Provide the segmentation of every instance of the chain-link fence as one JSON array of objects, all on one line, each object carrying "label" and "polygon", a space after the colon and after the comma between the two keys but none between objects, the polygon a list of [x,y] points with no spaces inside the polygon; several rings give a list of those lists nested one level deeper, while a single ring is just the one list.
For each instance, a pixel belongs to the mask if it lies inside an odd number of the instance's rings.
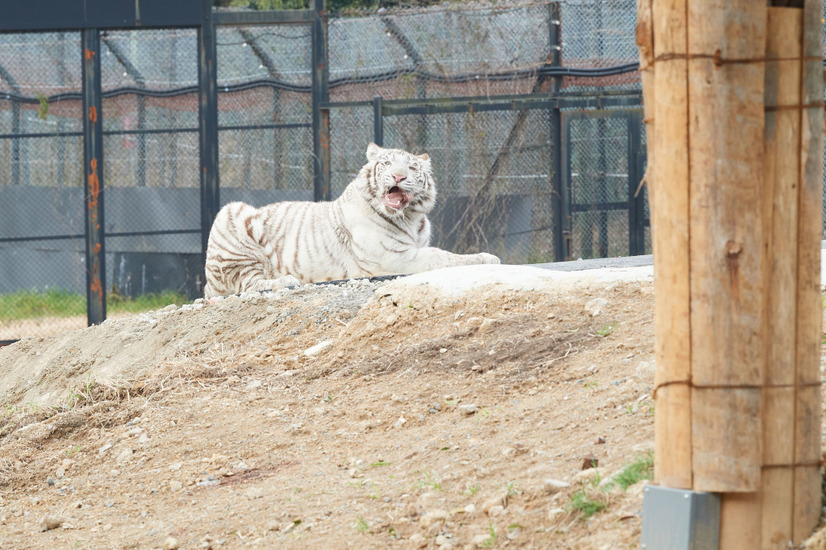
[{"label": "chain-link fence", "polygon": [[370,141],[432,156],[439,197],[432,216],[434,245],[463,253],[489,250],[510,264],[650,253],[650,234],[645,187],[638,189],[645,167],[645,142],[634,30],[636,18],[635,0],[566,0],[492,5],[462,5],[327,16],[318,8],[288,12],[215,12],[203,15],[203,26],[97,31],[103,168],[100,249],[89,239],[88,125],[83,112],[90,86],[84,79],[87,31],[0,33],[0,341],[64,328],[84,326],[91,264],[98,261],[110,315],[150,296],[161,297],[137,307],[151,307],[200,296],[205,238],[217,207],[238,199],[258,206],[277,201],[335,199],[360,170]]},{"label": "chain-link fence", "polygon": [[[601,116],[593,126],[565,119],[565,113],[583,111],[583,106],[562,110],[565,100],[609,94],[618,98],[617,105],[635,105],[639,111],[639,78],[636,70],[637,49],[634,43],[635,5],[634,1],[535,3],[493,7],[457,7],[375,14],[331,20],[329,28],[332,168],[333,189],[339,193],[364,162],[364,147],[352,146],[378,138],[385,145],[432,155],[440,199],[432,217],[435,245],[458,252],[492,251],[510,263],[535,263],[571,258],[645,253],[643,198],[629,195],[628,188],[636,189],[638,170],[628,170],[628,124],[641,124],[639,118],[630,119],[624,110],[612,116],[608,100],[598,110]],[[556,97],[560,101],[543,105],[519,102],[538,97]],[[578,166],[566,171],[565,163],[570,150]],[[598,139],[594,132],[602,129],[614,132]],[[350,140],[337,140],[340,125]],[[598,238],[591,245],[587,225]],[[629,210],[640,210],[631,220]]]}]

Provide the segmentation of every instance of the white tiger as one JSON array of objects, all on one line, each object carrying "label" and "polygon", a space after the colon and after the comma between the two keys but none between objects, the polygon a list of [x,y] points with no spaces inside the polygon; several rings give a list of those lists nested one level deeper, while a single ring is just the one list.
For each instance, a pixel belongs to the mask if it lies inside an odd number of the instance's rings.
[{"label": "white tiger", "polygon": [[206,261],[206,297],[279,288],[295,284],[383,275],[416,273],[443,267],[472,264],[501,263],[498,257],[485,253],[460,255],[429,246],[430,224],[426,216],[434,207],[436,194],[429,155],[416,156],[399,149],[385,149],[371,142],[366,153],[368,161],[338,199],[331,202],[280,202],[258,208],[239,202],[229,203],[218,212],[210,233]]}]

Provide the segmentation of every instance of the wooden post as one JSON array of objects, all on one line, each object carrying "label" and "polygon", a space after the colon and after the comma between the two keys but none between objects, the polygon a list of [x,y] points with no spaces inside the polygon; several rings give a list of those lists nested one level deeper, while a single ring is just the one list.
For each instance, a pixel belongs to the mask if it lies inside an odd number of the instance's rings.
[{"label": "wooden post", "polygon": [[803,7],[774,7],[748,0],[638,0],[638,34],[648,139],[648,175],[655,276],[656,356],[655,483],[669,487],[721,493],[720,549],[780,548],[804,540],[811,532],[820,516],[820,408],[819,357],[821,328],[820,259],[823,139],[822,128],[821,0],[805,0]]}]

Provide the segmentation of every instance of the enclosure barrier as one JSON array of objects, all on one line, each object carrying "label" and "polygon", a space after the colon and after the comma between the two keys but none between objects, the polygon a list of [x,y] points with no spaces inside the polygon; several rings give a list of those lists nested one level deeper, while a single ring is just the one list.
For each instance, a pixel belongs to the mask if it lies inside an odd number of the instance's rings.
[{"label": "enclosure barrier", "polygon": [[[641,0],[637,37],[642,61],[650,167],[649,180],[654,248],[656,343],[655,483],[664,487],[719,494],[719,549],[783,548],[808,538],[821,516],[820,377],[821,322],[820,275],[823,179],[823,85],[821,0],[807,0],[798,7],[773,7],[772,3],[693,1],[690,10],[667,3]],[[667,539],[667,525],[647,523],[643,517],[643,541],[650,548],[677,548],[658,543]]]},{"label": "enclosure barrier", "polygon": [[[201,292],[204,251],[212,219],[223,204],[236,199],[259,205],[281,200],[326,200],[336,198],[364,163],[364,149],[371,140],[432,155],[440,196],[432,219],[435,245],[458,252],[491,251],[512,264],[643,253],[650,250],[645,189],[639,186],[645,158],[633,24],[633,0],[598,2],[528,2],[495,9],[466,6],[330,17],[319,0],[310,9],[269,12],[213,10],[208,0],[164,5],[156,0],[141,0],[139,12],[121,5],[69,14],[56,0],[35,0],[35,5],[11,6],[0,22],[0,288],[0,341],[75,327],[59,316],[81,314],[70,306],[82,292],[89,325],[99,322],[131,300],[170,290],[178,293],[169,300],[195,299]],[[21,322],[3,316],[20,309]],[[543,39],[527,42],[518,38],[527,34]],[[39,16],[61,12],[60,18]]]}]

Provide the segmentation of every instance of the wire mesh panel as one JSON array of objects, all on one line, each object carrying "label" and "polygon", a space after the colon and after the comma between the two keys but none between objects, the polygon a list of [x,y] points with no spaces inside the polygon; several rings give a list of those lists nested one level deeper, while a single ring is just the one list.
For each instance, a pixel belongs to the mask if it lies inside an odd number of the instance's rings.
[{"label": "wire mesh panel", "polygon": [[564,138],[567,149],[568,174],[570,191],[571,231],[571,253],[574,258],[612,257],[629,255],[629,210],[632,206],[628,194],[636,191],[636,182],[630,178],[631,168],[629,164],[629,137],[631,119],[624,113],[613,114],[609,111],[566,113],[566,134]]},{"label": "wire mesh panel", "polygon": [[385,145],[404,148],[416,153],[427,152],[433,160],[434,174],[438,191],[437,205],[430,217],[433,225],[433,245],[459,253],[487,251],[497,254],[507,263],[547,262],[553,260],[550,151],[550,124],[547,110],[476,112],[427,115],[401,115],[385,117]]},{"label": "wire mesh panel", "polygon": [[110,300],[170,292],[185,300],[199,296],[200,257],[200,197],[199,182],[198,97],[194,90],[197,83],[197,32],[193,29],[172,30],[106,31],[101,34],[104,144],[105,212],[107,282]]},{"label": "wire mesh panel", "polygon": [[279,200],[313,200],[311,28],[307,25],[269,25],[242,27],[221,27],[217,32],[219,109],[219,144],[221,195],[222,205],[238,199],[259,206]]},{"label": "wire mesh panel", "polygon": [[[636,0],[568,0],[561,3],[561,57],[563,66],[573,68],[586,68],[590,69],[616,67],[636,63],[639,55],[635,41],[636,13]],[[564,80],[563,89],[566,93],[577,93],[613,90],[640,90],[639,72],[633,71],[624,71],[610,76],[588,77],[566,76]]]},{"label": "wire mesh panel", "polygon": [[367,162],[366,155],[367,145],[374,140],[373,113],[372,105],[358,107],[338,107],[331,110],[330,118],[331,170],[330,180],[331,194],[333,200],[341,195],[346,186],[354,179],[363,165]]},{"label": "wire mesh panel", "polygon": [[413,11],[408,10],[378,15],[373,13],[358,17],[332,18],[329,23],[328,39],[330,52],[330,101],[370,100],[375,94],[390,99],[531,93],[542,80],[537,78],[539,69],[548,62],[551,30],[550,3],[544,2],[509,6],[444,8]]},{"label": "wire mesh panel", "polygon": [[0,209],[0,340],[47,333],[55,325],[77,328],[85,326],[84,207],[81,166],[75,160],[82,157],[80,84],[80,35],[76,33],[42,33],[38,34],[0,34]]}]

